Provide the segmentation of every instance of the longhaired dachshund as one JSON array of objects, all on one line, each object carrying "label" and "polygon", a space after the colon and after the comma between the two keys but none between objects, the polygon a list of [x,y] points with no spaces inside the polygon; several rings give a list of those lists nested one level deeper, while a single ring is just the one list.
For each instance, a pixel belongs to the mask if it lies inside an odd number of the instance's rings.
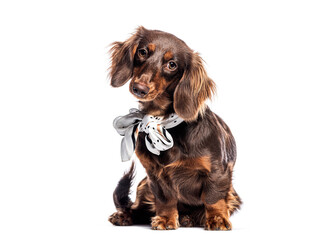
[{"label": "longhaired dachshund", "polygon": [[173,146],[159,154],[152,153],[146,143],[147,133],[139,131],[135,145],[135,153],[146,171],[147,176],[138,184],[135,203],[130,200],[129,193],[134,174],[134,162],[128,172],[124,174],[113,194],[115,204],[117,211],[108,218],[113,225],[125,226],[135,224],[151,224],[153,230],[165,230],[176,229],[180,226],[185,227],[202,226],[207,230],[232,230],[232,225],[229,219],[232,214],[240,208],[241,200],[232,185],[232,173],[236,158],[236,146],[235,141],[229,128],[222,119],[212,112],[205,103],[215,92],[215,83],[208,76],[204,67],[201,57],[187,46],[183,41],[171,34],[156,30],[148,30],[140,26],[135,33],[124,42],[116,42],[112,44],[111,53],[110,82],[113,87],[120,87],[130,80],[129,90],[139,101],[141,113],[153,116],[160,116],[165,119],[174,114],[183,119],[181,123],[167,130],[173,139]]}]

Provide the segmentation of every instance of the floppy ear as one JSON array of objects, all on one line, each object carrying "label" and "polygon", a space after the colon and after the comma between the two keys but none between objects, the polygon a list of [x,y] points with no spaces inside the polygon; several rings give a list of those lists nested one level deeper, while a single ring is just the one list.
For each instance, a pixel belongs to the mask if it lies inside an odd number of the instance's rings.
[{"label": "floppy ear", "polygon": [[135,33],[128,39],[124,42],[114,42],[110,50],[111,58],[110,76],[111,80],[111,85],[114,87],[119,87],[123,85],[132,77],[133,71],[133,64],[134,56],[140,40],[145,29],[144,27],[139,27]]},{"label": "floppy ear", "polygon": [[186,121],[192,121],[197,119],[198,115],[203,113],[204,107],[204,103],[206,99],[211,98],[212,94],[215,93],[215,83],[208,77],[201,58],[197,53],[192,53],[192,60],[190,66],[185,70],[182,78],[176,88],[174,94],[174,109],[177,114]]}]

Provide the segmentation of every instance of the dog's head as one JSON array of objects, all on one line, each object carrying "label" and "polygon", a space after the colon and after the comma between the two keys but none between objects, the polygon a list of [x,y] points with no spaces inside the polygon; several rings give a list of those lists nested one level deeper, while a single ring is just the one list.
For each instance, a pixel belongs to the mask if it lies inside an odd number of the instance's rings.
[{"label": "dog's head", "polygon": [[215,89],[215,84],[207,75],[201,58],[198,54],[193,52],[183,41],[171,34],[155,30],[148,30],[143,27],[139,27],[134,35],[124,42],[115,42],[111,49],[111,66],[110,70],[111,84],[114,87],[119,87],[123,85],[131,79],[129,90],[141,102],[150,102],[160,98],[164,98],[171,102],[176,113],[186,121],[191,121],[196,119],[203,106],[206,99],[210,98]]}]

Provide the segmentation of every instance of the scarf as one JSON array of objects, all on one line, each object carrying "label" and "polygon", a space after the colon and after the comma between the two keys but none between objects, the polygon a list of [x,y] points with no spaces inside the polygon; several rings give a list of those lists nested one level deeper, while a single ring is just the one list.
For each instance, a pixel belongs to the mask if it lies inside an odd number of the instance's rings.
[{"label": "scarf", "polygon": [[121,136],[124,136],[121,142],[121,157],[122,161],[126,161],[130,160],[135,150],[138,132],[145,132],[146,136],[145,139],[145,143],[148,150],[152,153],[159,156],[161,151],[165,151],[173,147],[174,142],[172,137],[167,130],[172,128],[178,125],[184,121],[184,120],[174,113],[170,114],[165,120],[162,116],[157,116],[147,115],[143,113],[137,109],[133,108],[134,109],[130,109],[129,114],[115,118],[113,123],[114,127]]}]

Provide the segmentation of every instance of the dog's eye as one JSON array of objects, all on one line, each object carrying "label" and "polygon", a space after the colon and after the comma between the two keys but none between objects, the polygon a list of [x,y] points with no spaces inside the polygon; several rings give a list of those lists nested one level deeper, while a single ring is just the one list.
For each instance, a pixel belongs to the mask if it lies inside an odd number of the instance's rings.
[{"label": "dog's eye", "polygon": [[177,63],[174,61],[169,61],[167,65],[167,67],[170,71],[174,71],[177,67]]},{"label": "dog's eye", "polygon": [[138,51],[138,56],[142,58],[143,58],[147,57],[148,51],[144,48],[140,49]]}]

